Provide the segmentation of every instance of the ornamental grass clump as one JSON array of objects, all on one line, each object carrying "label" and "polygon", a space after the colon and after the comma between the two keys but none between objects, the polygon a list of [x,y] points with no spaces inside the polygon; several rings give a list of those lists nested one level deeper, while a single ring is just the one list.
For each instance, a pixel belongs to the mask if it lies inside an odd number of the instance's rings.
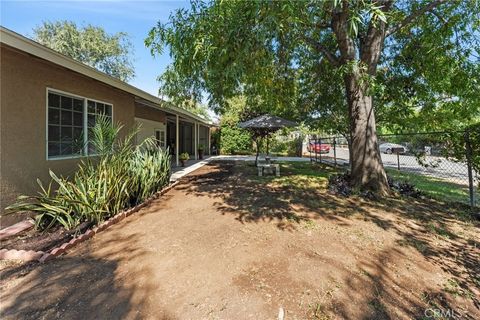
[{"label": "ornamental grass clump", "polygon": [[79,164],[79,168],[71,178],[60,177],[50,170],[51,181],[47,188],[37,179],[40,189],[38,196],[20,196],[17,203],[7,208],[9,213],[24,211],[32,211],[36,213],[35,219],[37,228],[43,230],[59,224],[68,229],[73,229],[85,222],[96,224],[107,219],[122,210],[140,203],[169,183],[171,171],[169,151],[157,148],[153,139],[146,139],[142,144],[135,146],[133,142],[138,129],[133,130],[123,139],[118,138],[122,126],[111,124],[107,118],[100,118],[90,133],[92,137],[89,147],[96,155],[87,158]]}]

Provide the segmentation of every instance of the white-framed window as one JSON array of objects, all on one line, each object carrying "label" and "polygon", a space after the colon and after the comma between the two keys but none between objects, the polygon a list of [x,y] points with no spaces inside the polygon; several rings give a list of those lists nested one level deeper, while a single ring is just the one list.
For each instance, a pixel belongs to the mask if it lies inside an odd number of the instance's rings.
[{"label": "white-framed window", "polygon": [[[95,125],[98,117],[101,115],[105,116],[108,119],[112,120],[112,105],[105,103],[100,102],[95,100],[87,99],[87,123],[88,131],[87,135],[91,135],[91,130]],[[87,138],[88,144],[88,154],[93,155],[96,153],[94,147]]]},{"label": "white-framed window", "polygon": [[166,145],[166,137],[165,130],[159,129],[155,129],[155,137],[157,145],[160,148],[165,149]]},{"label": "white-framed window", "polygon": [[93,127],[98,116],[102,114],[112,120],[113,105],[64,92],[51,89],[47,89],[47,159],[59,159],[72,158],[90,154],[94,154],[94,149],[90,147],[88,142],[89,130]]}]

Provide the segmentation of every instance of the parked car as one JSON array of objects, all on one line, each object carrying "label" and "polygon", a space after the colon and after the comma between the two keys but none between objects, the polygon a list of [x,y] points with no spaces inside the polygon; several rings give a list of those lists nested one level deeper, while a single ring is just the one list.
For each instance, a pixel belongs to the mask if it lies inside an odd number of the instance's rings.
[{"label": "parked car", "polygon": [[407,152],[408,148],[399,144],[391,143],[384,143],[379,146],[379,148],[381,153],[390,154],[395,153],[399,152],[397,153],[403,154]]},{"label": "parked car", "polygon": [[328,144],[317,142],[310,142],[308,146],[307,145],[307,150],[308,152],[323,153],[329,153],[330,149],[330,145]]}]

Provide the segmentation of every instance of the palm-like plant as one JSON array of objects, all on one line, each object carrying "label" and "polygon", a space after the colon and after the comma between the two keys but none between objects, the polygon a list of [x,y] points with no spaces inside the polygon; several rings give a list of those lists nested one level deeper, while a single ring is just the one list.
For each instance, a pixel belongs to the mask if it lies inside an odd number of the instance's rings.
[{"label": "palm-like plant", "polygon": [[[123,139],[118,138],[123,126],[113,124],[106,118],[100,116],[95,126],[91,131],[91,144],[96,152],[95,160],[90,157],[80,163],[77,171],[71,179],[60,177],[50,170],[51,181],[46,189],[38,179],[40,190],[37,196],[21,196],[15,204],[7,208],[8,213],[23,211],[32,211],[36,213],[36,224],[39,229],[47,229],[57,224],[61,225],[67,229],[71,229],[86,221],[96,223],[100,222],[126,208],[138,204],[169,183],[170,173],[170,154],[156,147],[153,139],[146,139],[141,145],[134,145],[133,141],[139,129],[134,127]],[[54,191],[52,184],[58,186]]]}]

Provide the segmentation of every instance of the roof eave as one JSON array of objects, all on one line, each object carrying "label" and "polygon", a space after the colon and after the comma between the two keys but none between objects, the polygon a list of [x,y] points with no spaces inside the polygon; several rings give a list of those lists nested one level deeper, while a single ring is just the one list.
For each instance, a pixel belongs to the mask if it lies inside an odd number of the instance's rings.
[{"label": "roof eave", "polygon": [[209,122],[186,110],[173,106],[163,107],[167,102],[140,89],[104,73],[44,46],[0,25],[0,42],[18,50],[25,52],[68,69],[96,80],[133,95],[139,98],[144,99],[156,105],[158,109],[169,112],[181,114],[207,125],[212,125]]}]

